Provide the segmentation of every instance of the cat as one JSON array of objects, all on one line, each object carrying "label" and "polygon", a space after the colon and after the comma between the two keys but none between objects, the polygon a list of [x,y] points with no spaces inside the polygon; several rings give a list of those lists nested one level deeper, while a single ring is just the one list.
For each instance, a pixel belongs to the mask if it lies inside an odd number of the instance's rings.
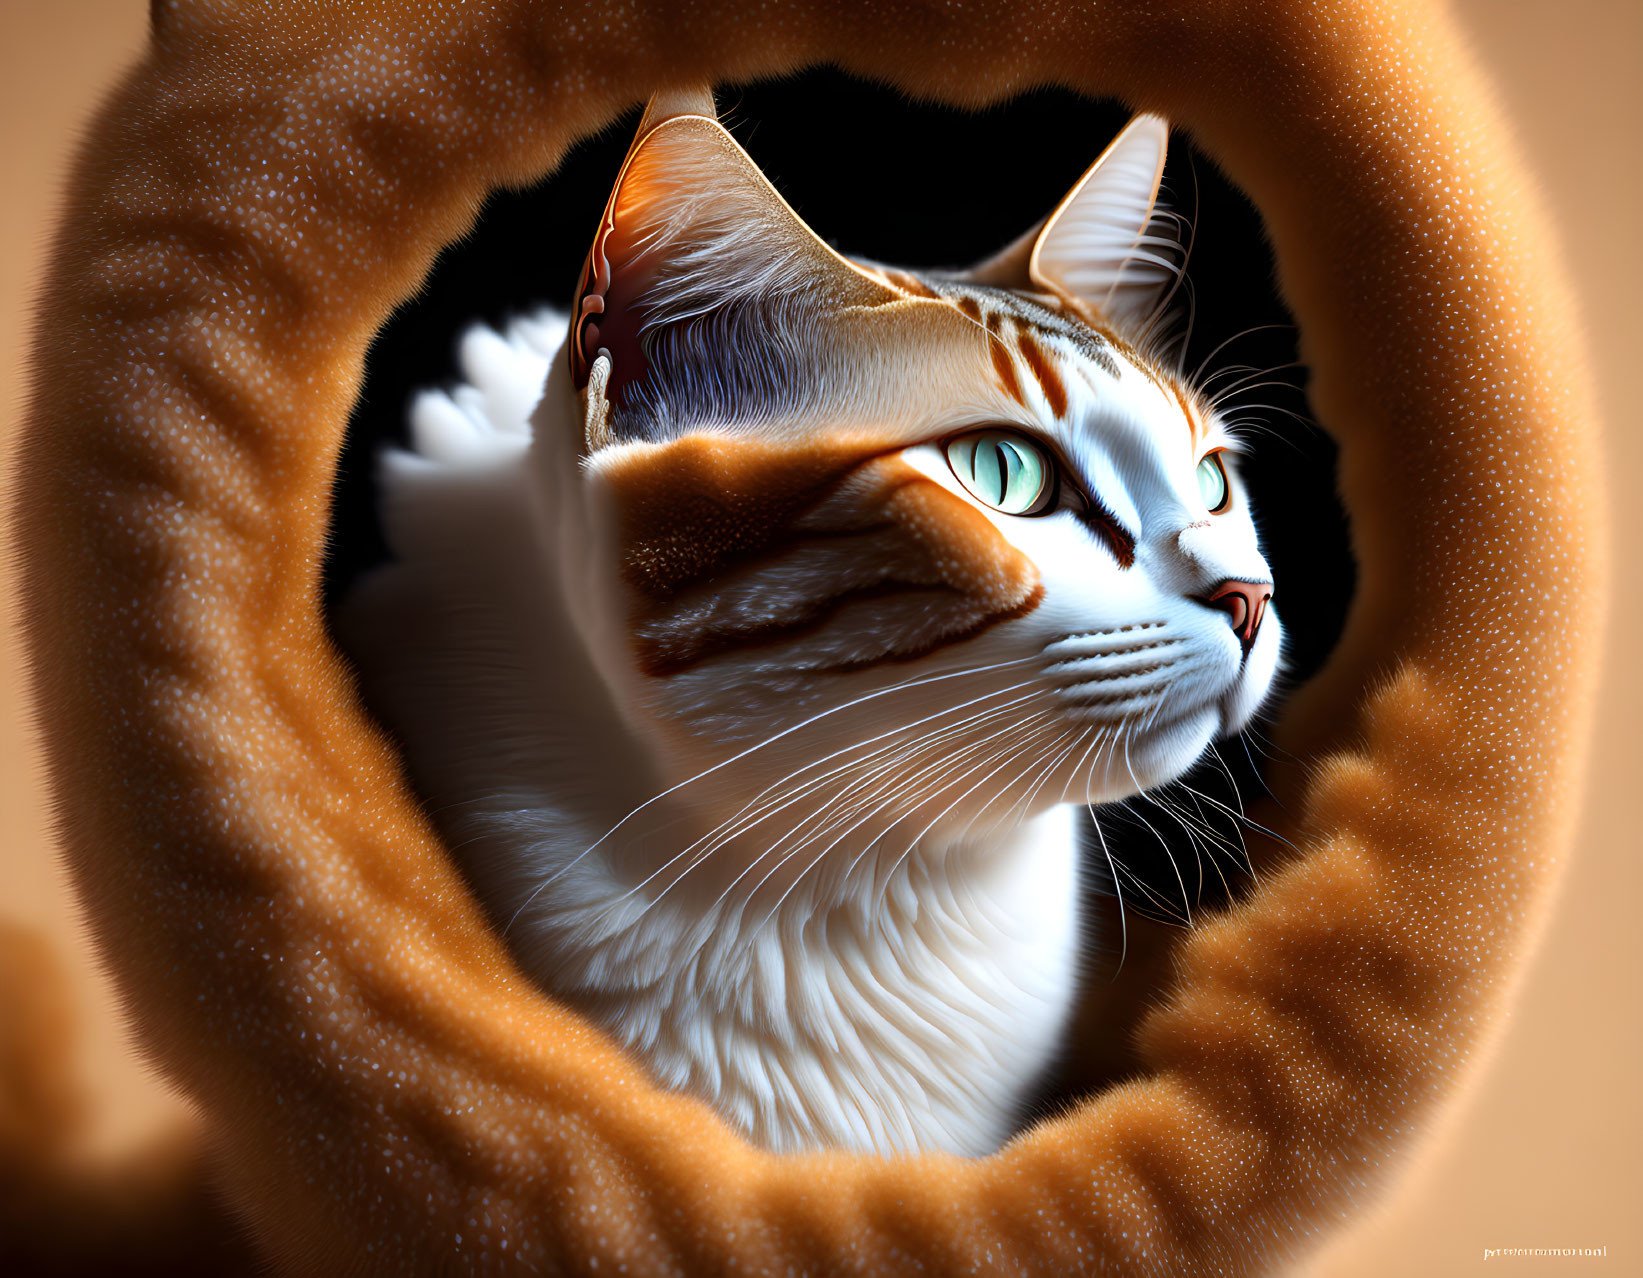
[{"label": "cat", "polygon": [[411,412],[414,448],[384,456],[381,511],[395,559],[356,589],[340,621],[368,702],[402,740],[412,778],[494,920],[534,979],[608,1031],[664,1085],[703,1098],[747,1139],[771,1150],[992,1153],[1019,1127],[1035,1085],[1055,1062],[1078,987],[1080,809],[1167,783],[1254,716],[1273,690],[1283,638],[1229,428],[1151,340],[1177,276],[1169,221],[1157,204],[1169,127],[1156,115],[1133,118],[1040,227],[966,272],[905,271],[835,254],[786,205],[720,123],[705,91],[654,99],[618,177],[569,316],[546,311],[463,338],[464,386],[421,394]]}]

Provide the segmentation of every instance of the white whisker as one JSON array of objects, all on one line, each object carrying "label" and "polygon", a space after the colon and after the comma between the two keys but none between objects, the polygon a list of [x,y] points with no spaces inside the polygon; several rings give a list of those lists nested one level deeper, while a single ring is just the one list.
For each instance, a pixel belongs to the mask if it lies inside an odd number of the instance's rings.
[{"label": "white whisker", "polygon": [[[883,804],[880,808],[870,811],[859,819],[855,825],[841,832],[839,836],[830,844],[819,853],[807,866],[805,872],[794,879],[785,890],[760,922],[754,929],[754,935],[773,917],[778,913],[782,903],[797,885],[814,865],[818,863],[823,856],[862,824],[866,822],[877,811],[882,810]],[[938,790],[933,793],[938,796],[962,781],[979,767],[983,767],[994,758],[998,757],[999,752],[997,751],[989,755],[980,762],[957,776],[952,778]],[[993,734],[992,736],[970,747],[968,752],[973,752],[977,750],[981,747],[1020,732],[1025,726],[1024,722],[1023,724],[1014,724]],[[851,864],[846,873],[853,869],[865,853],[873,847],[892,829],[897,822],[892,822],[892,824],[873,838]],[[763,881],[767,880],[784,862],[792,857],[801,848],[794,848],[785,855],[780,862],[765,875],[760,884],[755,886],[753,893],[748,894],[751,896],[756,893],[758,886],[762,886]],[[940,760],[930,768],[934,768],[946,766],[952,761],[948,760]],[[899,867],[899,859],[897,864],[891,868],[890,875],[886,876],[885,884],[887,886],[889,879]],[[1006,758],[1017,748],[1013,745],[1005,748],[1003,752]],[[1041,712],[1033,718],[1040,719],[1048,717],[1047,712]],[[952,806],[956,806],[956,802],[961,802],[964,796],[962,793],[948,809],[944,811],[942,815]],[[926,826],[926,831],[930,828]],[[916,807],[912,810],[917,810]]]},{"label": "white whisker", "polygon": [[655,900],[731,839],[759,825],[770,816],[825,786],[831,779],[871,765],[882,753],[920,747],[927,737],[961,733],[974,721],[1000,715],[1040,694],[1033,690],[1000,707],[993,707],[913,741],[911,748],[894,741],[861,759],[852,760],[777,796],[750,814],[749,809],[773,789],[805,771],[844,754],[934,720],[941,719],[973,705],[1031,686],[1031,679],[972,699],[834,752],[769,785],[732,816],[674,855],[612,903],[612,907],[643,889],[686,855],[697,851],[695,859],[656,896]]},{"label": "white whisker", "polygon": [[949,680],[1022,665],[1037,658],[1027,657],[1008,660],[981,667],[965,667],[917,677],[861,696],[808,717],[674,785],[641,803],[560,869],[545,879],[518,907],[501,931],[505,937],[520,915],[542,891],[573,868],[637,815],[681,790],[819,721],[888,695]]}]

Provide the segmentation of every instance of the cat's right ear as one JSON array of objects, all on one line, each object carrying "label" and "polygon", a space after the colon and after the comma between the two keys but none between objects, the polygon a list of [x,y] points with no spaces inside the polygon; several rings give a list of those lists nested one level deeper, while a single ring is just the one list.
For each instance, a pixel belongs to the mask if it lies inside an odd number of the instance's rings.
[{"label": "cat's right ear", "polygon": [[1159,192],[1170,130],[1163,117],[1144,113],[1131,119],[1046,219],[999,254],[969,271],[966,277],[976,282],[1029,291],[1058,294],[1086,305],[1112,323],[1143,327],[1159,313],[1178,280],[1177,243],[1168,215],[1159,212]]},{"label": "cat's right ear", "polygon": [[[751,159],[714,117],[711,95],[703,90],[657,96],[648,107],[608,202],[583,271],[572,314],[570,355],[574,386],[588,393],[589,448],[602,444],[613,409],[621,409],[626,389],[645,376],[656,333],[756,300],[814,298],[831,306],[872,305],[897,297],[883,282],[840,256],[820,240],[768,182]],[[706,371],[714,360],[746,358],[748,351],[687,351]]]}]

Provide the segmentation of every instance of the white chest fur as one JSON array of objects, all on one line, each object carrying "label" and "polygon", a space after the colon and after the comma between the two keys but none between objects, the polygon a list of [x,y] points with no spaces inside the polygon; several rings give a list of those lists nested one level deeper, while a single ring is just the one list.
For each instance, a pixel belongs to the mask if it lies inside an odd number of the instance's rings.
[{"label": "white chest fur", "polygon": [[752,1141],[786,1152],[823,1147],[984,1154],[995,1150],[1016,1126],[1033,1085],[1053,1060],[1069,1012],[1077,937],[1076,842],[1069,808],[1019,826],[1006,845],[912,852],[889,877],[864,870],[842,886],[787,894],[775,912],[726,903],[700,913],[692,906],[627,893],[598,866],[581,865],[556,883],[555,904],[534,913],[524,949],[534,970],[643,1059],[660,1083],[705,1098]]}]

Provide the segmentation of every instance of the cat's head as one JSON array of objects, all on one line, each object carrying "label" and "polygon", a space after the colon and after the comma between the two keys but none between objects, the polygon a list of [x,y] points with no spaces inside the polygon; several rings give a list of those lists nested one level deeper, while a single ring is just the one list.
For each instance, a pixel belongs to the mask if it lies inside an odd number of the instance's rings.
[{"label": "cat's head", "polygon": [[832,820],[948,831],[1014,819],[1060,801],[1106,801],[1173,780],[1219,735],[1241,730],[1268,694],[1279,662],[1280,631],[1232,436],[1204,396],[1148,351],[1147,335],[1177,277],[1156,202],[1168,127],[1152,115],[1132,120],[1043,224],[982,266],[963,272],[907,271],[846,259],[824,245],[770,185],[701,100],[700,112],[653,106],[624,165],[588,262],[572,323],[564,388],[581,423],[579,476],[596,536],[582,547],[584,629],[627,714],[659,748],[667,776],[704,785],[774,823],[830,803]]}]

